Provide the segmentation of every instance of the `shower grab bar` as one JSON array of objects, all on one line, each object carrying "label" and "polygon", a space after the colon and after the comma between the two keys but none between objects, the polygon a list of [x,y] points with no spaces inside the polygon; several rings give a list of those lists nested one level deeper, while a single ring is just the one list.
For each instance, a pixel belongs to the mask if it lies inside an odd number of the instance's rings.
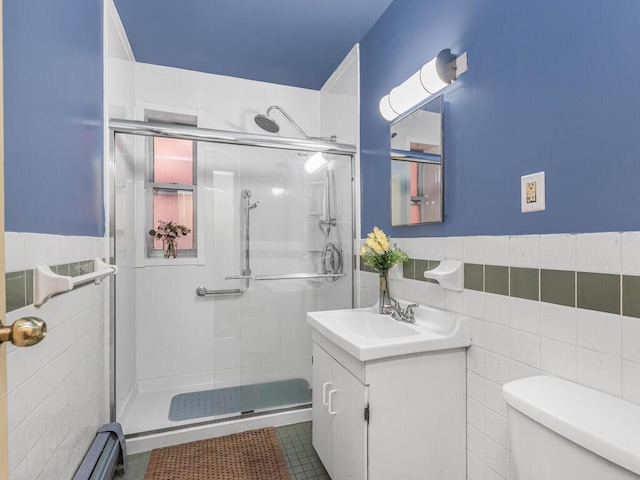
[{"label": "shower grab bar", "polygon": [[338,278],[346,275],[343,273],[330,274],[308,273],[295,273],[291,274],[283,274],[261,275],[234,275],[225,277],[226,280],[253,280],[257,281],[274,280],[304,279],[327,278]]},{"label": "shower grab bar", "polygon": [[210,290],[203,286],[196,287],[196,294],[201,297],[208,296],[224,296],[241,295],[246,292],[247,288],[233,289],[214,290]]},{"label": "shower grab bar", "polygon": [[37,266],[34,270],[33,286],[34,298],[34,307],[41,307],[48,299],[55,295],[73,290],[92,282],[97,285],[106,277],[117,273],[117,267],[106,263],[99,257],[94,260],[94,272],[92,272],[74,277],[60,275],[52,271],[49,266],[45,265]]}]

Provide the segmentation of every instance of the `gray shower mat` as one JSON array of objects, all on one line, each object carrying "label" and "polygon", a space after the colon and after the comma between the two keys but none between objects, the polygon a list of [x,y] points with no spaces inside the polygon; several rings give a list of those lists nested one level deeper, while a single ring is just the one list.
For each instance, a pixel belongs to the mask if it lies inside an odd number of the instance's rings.
[{"label": "gray shower mat", "polygon": [[296,404],[311,403],[312,391],[308,382],[300,378],[288,380],[193,392],[179,394],[172,397],[169,413],[169,421],[181,421],[199,418],[262,410]]}]

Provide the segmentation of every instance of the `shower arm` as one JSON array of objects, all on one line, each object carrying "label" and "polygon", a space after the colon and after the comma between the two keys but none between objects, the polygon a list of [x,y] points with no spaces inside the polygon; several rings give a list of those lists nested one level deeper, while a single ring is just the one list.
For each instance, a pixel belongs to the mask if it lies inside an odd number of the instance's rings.
[{"label": "shower arm", "polygon": [[296,122],[280,107],[276,105],[272,105],[267,109],[266,114],[268,118],[270,112],[275,109],[282,113],[289,122],[308,140],[318,140],[332,142],[336,142],[338,138],[334,135],[327,137],[314,137],[308,136]]}]

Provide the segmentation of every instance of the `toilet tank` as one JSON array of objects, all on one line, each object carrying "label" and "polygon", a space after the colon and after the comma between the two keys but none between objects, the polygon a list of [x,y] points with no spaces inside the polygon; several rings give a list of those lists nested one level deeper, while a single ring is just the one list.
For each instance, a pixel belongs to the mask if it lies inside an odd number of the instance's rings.
[{"label": "toilet tank", "polygon": [[561,379],[545,376],[535,376],[507,383],[503,387],[503,395],[506,401],[512,456],[518,480],[640,480],[640,406],[583,386]]}]

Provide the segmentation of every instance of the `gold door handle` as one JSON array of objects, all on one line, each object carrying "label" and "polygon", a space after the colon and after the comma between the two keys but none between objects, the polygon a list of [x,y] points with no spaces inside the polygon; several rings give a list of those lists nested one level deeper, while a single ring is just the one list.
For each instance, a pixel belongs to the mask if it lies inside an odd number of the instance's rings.
[{"label": "gold door handle", "polygon": [[0,343],[9,341],[19,347],[26,347],[34,345],[38,343],[46,336],[47,330],[46,323],[41,319],[34,317],[25,317],[17,320],[10,326],[3,326],[0,321]]}]

